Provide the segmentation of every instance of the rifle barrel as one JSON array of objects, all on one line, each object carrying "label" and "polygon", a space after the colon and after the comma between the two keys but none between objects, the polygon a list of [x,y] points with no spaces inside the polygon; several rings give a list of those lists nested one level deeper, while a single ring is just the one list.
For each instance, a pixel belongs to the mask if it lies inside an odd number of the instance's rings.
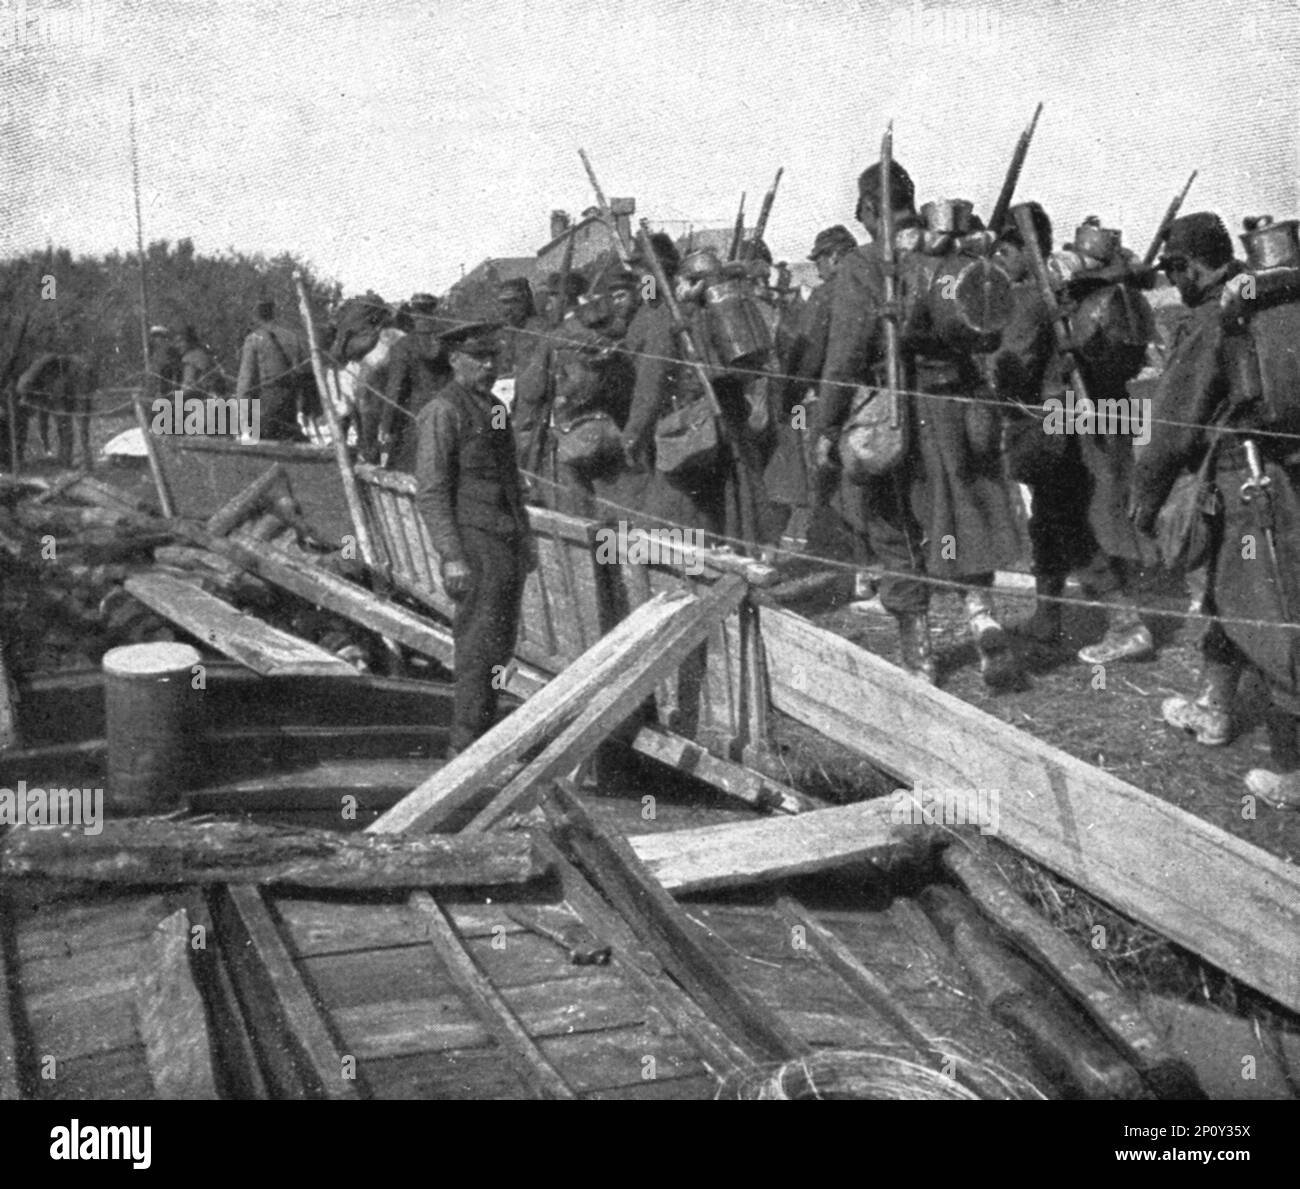
[{"label": "rifle barrel", "polygon": [[751,243],[751,250],[757,247],[757,243],[764,237],[777,190],[784,171],[784,167],[779,167],[771,186],[765,195],[755,227]]},{"label": "rifle barrel", "polygon": [[1004,221],[1010,208],[1014,194],[1038,121],[1043,109],[1043,104],[1040,100],[1031,119],[1019,138],[988,224],[989,228],[996,234]]},{"label": "rifle barrel", "polygon": [[746,193],[742,193],[733,229],[733,233],[728,254],[728,260],[734,260],[739,259],[744,235],[744,213]]},{"label": "rifle barrel", "polygon": [[1144,265],[1149,266],[1154,264],[1183,203],[1198,174],[1199,170],[1193,170],[1184,186],[1171,202],[1143,259]]}]

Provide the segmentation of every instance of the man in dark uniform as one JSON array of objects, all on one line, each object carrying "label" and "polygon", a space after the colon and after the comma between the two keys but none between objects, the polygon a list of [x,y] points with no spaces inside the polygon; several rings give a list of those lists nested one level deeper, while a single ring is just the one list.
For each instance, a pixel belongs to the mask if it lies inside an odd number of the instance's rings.
[{"label": "man in dark uniform", "polygon": [[783,316],[778,326],[776,340],[779,372],[785,377],[778,404],[776,448],[763,477],[770,501],[785,509],[783,529],[789,525],[793,512],[802,507],[810,508],[807,532],[809,552],[831,555],[837,552],[830,523],[840,516],[828,507],[836,486],[810,482],[816,473],[813,445],[817,384],[821,377],[829,331],[831,283],[842,259],[859,245],[850,232],[840,224],[818,232],[808,259],[814,262],[822,283],[802,302]]},{"label": "man in dark uniform", "polygon": [[225,378],[210,352],[200,338],[194,326],[186,324],[178,336],[181,372],[179,384],[187,396],[207,397],[222,394],[226,391]]},{"label": "man in dark uniform", "polygon": [[[1134,524],[1148,532],[1179,474],[1197,468],[1212,447],[1210,475],[1223,501],[1222,527],[1214,534],[1203,606],[1212,618],[1202,639],[1203,683],[1196,699],[1170,698],[1161,707],[1165,720],[1209,746],[1230,741],[1232,703],[1241,674],[1249,665],[1260,673],[1277,708],[1294,718],[1300,715],[1300,631],[1283,626],[1300,616],[1300,459],[1293,440],[1300,431],[1300,304],[1294,291],[1279,301],[1245,301],[1244,321],[1226,318],[1220,304],[1226,287],[1243,269],[1221,220],[1202,211],[1174,221],[1160,263],[1193,313],[1180,330],[1159,385],[1152,439],[1137,464],[1133,498]],[[1255,483],[1255,460],[1265,489]],[[1268,773],[1251,773],[1251,785]]]},{"label": "man in dark uniform", "polygon": [[580,298],[587,292],[588,284],[585,278],[579,273],[575,271],[570,272],[566,280],[558,270],[549,274],[541,293],[541,314],[548,325],[555,325],[577,308]]},{"label": "man in dark uniform", "polygon": [[[1008,475],[1032,488],[1032,514],[1028,525],[1038,600],[1024,633],[1041,644],[1057,644],[1061,634],[1061,598],[1068,574],[1079,573],[1085,597],[1110,604],[1105,638],[1079,651],[1079,660],[1092,665],[1148,656],[1155,649],[1151,633],[1138,614],[1138,595],[1144,568],[1157,562],[1151,545],[1135,532],[1125,512],[1133,467],[1133,445],[1128,433],[1045,433],[1046,400],[1066,402],[1070,369],[1057,346],[1050,313],[1030,273],[1029,257],[1017,226],[1009,219],[994,256],[1015,283],[1014,311],[993,361],[997,393],[1008,402],[1003,441]],[[1090,401],[1125,401],[1125,377],[1113,372],[1106,374],[1079,361]],[[1052,225],[1040,204],[1026,203],[1044,261],[1051,257]]]},{"label": "man in dark uniform", "polygon": [[[973,442],[966,425],[970,398],[982,399],[980,372],[970,351],[944,345],[919,348],[900,342],[900,360],[911,436],[907,455],[892,474],[842,489],[848,517],[864,535],[866,548],[886,573],[879,585],[881,604],[899,623],[902,665],[926,681],[935,681],[928,617],[930,590],[926,575],[961,583],[969,629],[979,652],[981,673],[989,686],[1008,685],[1019,679],[1008,642],[994,612],[990,590],[995,569],[1014,563],[1020,550],[1008,486],[1002,478],[997,448]],[[839,471],[839,436],[848,423],[855,385],[880,385],[884,347],[884,270],[878,241],[883,231],[880,166],[877,162],[860,175],[857,217],[875,241],[846,255],[833,282],[828,343],[817,412],[816,460],[822,476]],[[922,225],[914,210],[914,188],[910,176],[895,160],[890,178],[901,295],[908,299],[910,272],[919,268],[912,251]]]},{"label": "man in dark uniform", "polygon": [[545,320],[537,315],[531,288],[526,278],[510,278],[500,284],[496,296],[499,318],[503,325],[499,333],[498,377],[519,379],[534,350],[542,343],[541,335],[546,329]]},{"label": "man in dark uniform", "polygon": [[409,472],[414,469],[417,449],[415,425],[421,411],[451,377],[446,344],[441,336],[449,328],[436,315],[439,300],[430,294],[415,294],[409,304],[414,328],[394,344],[390,355],[386,398],[379,418],[378,441],[381,454],[388,454],[388,468]]},{"label": "man in dark uniform", "polygon": [[458,753],[489,729],[495,721],[499,695],[499,675],[514,651],[524,579],[535,562],[508,411],[492,394],[499,324],[478,322],[443,334],[442,346],[448,354],[452,378],[422,410],[417,421],[416,500],[440,559],[443,588],[457,604],[454,619],[455,667],[454,713],[448,756]]},{"label": "man in dark uniform", "polygon": [[170,397],[171,393],[181,386],[182,369],[180,352],[175,348],[170,330],[164,325],[154,325],[149,332],[149,365],[144,387],[146,407],[151,407],[152,401],[159,397]]},{"label": "man in dark uniform", "polygon": [[626,336],[641,278],[634,272],[619,270],[605,276],[591,300],[555,327],[534,353],[517,383],[514,416],[520,461],[524,469],[541,477],[540,497],[552,508],[574,515],[596,518],[600,513],[596,498],[603,494],[618,503],[618,478],[625,465],[620,433],[628,415],[635,376],[632,361],[617,348]]},{"label": "man in dark uniform", "polygon": [[302,440],[304,436],[296,419],[308,384],[314,385],[306,345],[296,332],[276,323],[274,302],[264,299],[256,303],[255,314],[258,324],[243,342],[235,396],[237,400],[259,399],[260,435],[265,440]]}]

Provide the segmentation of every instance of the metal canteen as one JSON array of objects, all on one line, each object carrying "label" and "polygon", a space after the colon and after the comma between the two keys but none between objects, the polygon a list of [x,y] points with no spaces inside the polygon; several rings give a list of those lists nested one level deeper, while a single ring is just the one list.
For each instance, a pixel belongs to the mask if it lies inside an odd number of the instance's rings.
[{"label": "metal canteen", "polygon": [[973,211],[973,204],[966,200],[953,198],[927,202],[922,208],[921,214],[929,231],[960,235],[966,234],[971,228],[971,218]]},{"label": "metal canteen", "polygon": [[1300,267],[1300,221],[1290,220],[1275,222],[1266,216],[1255,221],[1255,225],[1240,237],[1246,251],[1247,263],[1251,269],[1292,268]]},{"label": "metal canteen", "polygon": [[722,366],[732,367],[745,366],[757,362],[769,352],[772,346],[772,339],[766,323],[757,308],[751,285],[745,278],[725,277],[705,286],[705,300],[710,316],[712,340]]},{"label": "metal canteen", "polygon": [[941,260],[928,287],[927,304],[932,332],[940,341],[962,347],[984,347],[1010,323],[1013,307],[1013,285],[1005,270],[988,258],[954,255]]}]

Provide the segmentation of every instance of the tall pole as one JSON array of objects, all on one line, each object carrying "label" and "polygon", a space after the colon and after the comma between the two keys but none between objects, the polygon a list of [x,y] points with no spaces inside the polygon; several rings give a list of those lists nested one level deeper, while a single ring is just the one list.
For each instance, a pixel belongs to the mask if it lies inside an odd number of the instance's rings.
[{"label": "tall pole", "polygon": [[[149,353],[149,311],[147,272],[143,234],[135,119],[134,94],[132,90],[129,94],[132,176],[136,222],[137,249],[139,257],[140,318],[144,387],[148,386],[150,362]],[[144,407],[143,390],[132,399],[137,424],[142,434],[148,460],[163,516],[170,519],[176,515],[165,476],[158,456],[157,445],[152,436]]]}]

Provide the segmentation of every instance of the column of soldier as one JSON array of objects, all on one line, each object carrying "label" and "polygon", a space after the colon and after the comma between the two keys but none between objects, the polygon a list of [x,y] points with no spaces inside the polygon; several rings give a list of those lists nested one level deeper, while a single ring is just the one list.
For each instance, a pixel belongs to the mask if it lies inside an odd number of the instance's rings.
[{"label": "column of soldier", "polygon": [[[800,508],[810,553],[851,550],[859,591],[898,622],[901,665],[921,680],[936,681],[929,612],[933,595],[951,590],[961,601],[984,681],[996,689],[1023,684],[1018,658],[991,597],[994,573],[1022,561],[1017,482],[1033,493],[1028,530],[1037,595],[1033,616],[1015,629],[1034,649],[1062,642],[1062,594],[1070,577],[1109,614],[1104,638],[1077,653],[1092,666],[1145,657],[1155,649],[1141,603],[1162,560],[1199,575],[1205,615],[1203,689],[1163,704],[1164,719],[1209,747],[1231,740],[1233,696],[1247,667],[1259,671],[1281,710],[1300,717],[1300,634],[1294,629],[1300,520],[1295,474],[1300,461],[1300,249],[1294,221],[1248,220],[1243,262],[1216,214],[1168,215],[1145,261],[1121,245],[1119,233],[1090,218],[1058,252],[1047,213],[1035,202],[1007,205],[985,224],[959,199],[916,206],[911,175],[887,155],[860,175],[856,216],[870,239],[861,246],[844,225],[819,232],[810,253],[823,283],[804,298],[770,282],[773,259],[761,239],[734,237],[730,254],[678,247],[647,228],[592,279],[568,268],[549,277],[538,310],[526,280],[501,285],[495,322],[437,326],[429,305],[429,343],[406,348],[426,365],[390,374],[386,407],[407,409],[417,437],[402,450],[444,562],[444,582],[466,611],[457,655],[481,659],[453,746],[462,747],[491,722],[490,666],[509,657],[529,555],[523,503],[534,498],[571,514],[698,528],[714,543],[744,548],[776,546]],[[1145,296],[1164,273],[1190,312],[1171,345],[1136,449],[1131,426],[1094,418],[1083,433],[1048,416],[1049,408],[1135,409],[1125,389],[1147,362],[1155,325]],[[505,425],[501,395],[514,389],[510,452],[485,446],[483,429]],[[1252,772],[1252,787],[1276,789],[1286,778]]]}]

